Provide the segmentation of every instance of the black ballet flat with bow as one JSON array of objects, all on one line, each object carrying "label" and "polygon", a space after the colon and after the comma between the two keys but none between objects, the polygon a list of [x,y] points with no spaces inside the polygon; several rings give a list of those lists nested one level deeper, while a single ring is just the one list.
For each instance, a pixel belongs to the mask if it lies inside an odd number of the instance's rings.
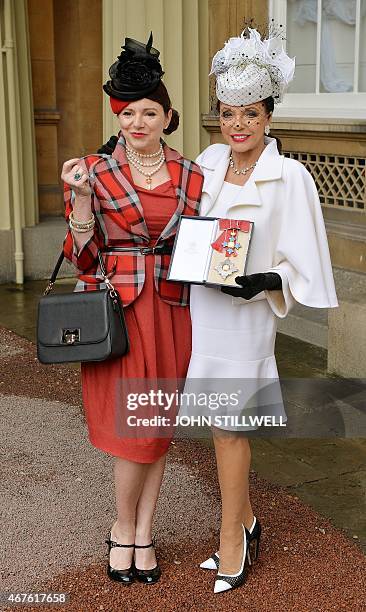
[{"label": "black ballet flat with bow", "polygon": [[[145,584],[155,584],[160,579],[161,575],[161,570],[158,564],[154,568],[146,570],[142,569],[138,569],[135,564],[134,573],[137,580]],[[144,549],[154,547],[154,543],[152,542],[147,545],[135,545],[135,549]]]},{"label": "black ballet flat with bow", "polygon": [[[125,585],[128,585],[133,583],[135,579],[134,568],[133,561],[128,569],[114,569],[108,562],[107,573],[108,577],[113,580],[121,583]],[[133,548],[136,546],[133,544],[123,545],[111,540],[111,532],[108,537],[105,541],[108,545],[108,554],[110,553],[111,549],[115,547],[128,548]]]}]

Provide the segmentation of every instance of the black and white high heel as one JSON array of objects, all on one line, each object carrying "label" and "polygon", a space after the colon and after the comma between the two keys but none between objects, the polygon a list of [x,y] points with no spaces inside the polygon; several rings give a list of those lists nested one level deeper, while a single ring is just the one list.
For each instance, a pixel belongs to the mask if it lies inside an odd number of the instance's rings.
[{"label": "black and white high heel", "polygon": [[200,564],[200,568],[205,569],[213,570],[217,570],[219,567],[219,552],[215,552],[210,557]]},{"label": "black and white high heel", "polygon": [[[248,561],[249,565],[251,565],[253,560],[257,559],[259,552],[259,544],[261,532],[261,526],[257,518],[254,515],[253,521],[251,527],[247,531],[249,532]],[[200,564],[200,568],[205,569],[214,570],[218,570],[219,566],[219,552],[215,552],[213,555]],[[254,542],[254,554],[251,553],[252,549],[253,549],[252,542]]]},{"label": "black and white high heel", "polygon": [[258,521],[255,516],[250,530],[250,537],[248,549],[248,561],[251,566],[252,562],[257,560],[259,553],[259,549],[261,533],[261,525],[259,521]]},{"label": "black and white high heel", "polygon": [[243,550],[242,559],[239,571],[237,573],[228,575],[218,573],[215,580],[214,593],[219,593],[227,591],[236,588],[240,586],[244,583],[245,579],[245,563],[248,559],[248,550],[249,538],[250,536],[248,531],[243,524],[242,526],[243,530]]}]

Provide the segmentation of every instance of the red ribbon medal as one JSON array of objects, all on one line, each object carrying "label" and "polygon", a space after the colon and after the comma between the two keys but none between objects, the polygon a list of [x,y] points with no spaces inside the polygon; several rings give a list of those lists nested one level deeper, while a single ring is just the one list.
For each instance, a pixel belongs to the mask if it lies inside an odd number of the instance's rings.
[{"label": "red ribbon medal", "polygon": [[216,240],[211,244],[212,248],[219,252],[226,251],[226,257],[237,256],[238,254],[238,249],[242,246],[238,241],[238,230],[246,233],[250,231],[250,221],[243,221],[228,219],[220,219],[219,224],[219,228],[222,232]]}]

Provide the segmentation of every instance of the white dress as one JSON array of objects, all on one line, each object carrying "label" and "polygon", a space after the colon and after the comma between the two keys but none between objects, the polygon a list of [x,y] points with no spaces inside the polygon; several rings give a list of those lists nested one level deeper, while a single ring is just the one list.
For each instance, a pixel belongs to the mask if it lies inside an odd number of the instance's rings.
[{"label": "white dress", "polygon": [[[249,415],[270,416],[278,423],[285,423],[287,419],[278,382],[278,374],[274,350],[276,331],[276,319],[266,299],[245,304],[245,308],[239,308],[230,295],[225,294],[218,289],[194,284],[191,288],[192,346],[192,354],[187,379],[194,375],[195,381],[187,380],[185,392],[228,393],[240,391],[240,404],[237,409],[216,408],[214,415],[239,415],[246,418],[234,424],[229,420],[219,428],[225,429],[248,430],[259,428],[249,421]],[[218,217],[226,217],[229,207],[245,200],[245,193],[250,187],[251,177],[243,187],[224,182],[222,188],[209,216]],[[186,405],[180,413],[189,414]]]},{"label": "white dress", "polygon": [[[285,424],[287,418],[283,405],[274,350],[278,317],[285,317],[295,302],[312,307],[334,307],[338,305],[335,291],[326,233],[319,199],[313,179],[304,167],[296,161],[279,155],[275,139],[265,137],[266,145],[250,178],[243,187],[233,185],[224,181],[229,162],[230,149],[227,145],[217,144],[209,146],[197,159],[205,177],[200,211],[201,215],[254,221],[254,231],[249,252],[246,274],[272,271],[281,275],[282,291],[263,291],[250,300],[229,296],[218,289],[195,285],[191,286],[192,352],[185,388],[186,393],[203,391],[207,393],[238,391],[236,407],[231,404],[231,414],[266,417],[275,424]],[[224,429],[258,429],[247,425],[221,428]],[[183,402],[182,413],[192,415],[193,411]]]}]

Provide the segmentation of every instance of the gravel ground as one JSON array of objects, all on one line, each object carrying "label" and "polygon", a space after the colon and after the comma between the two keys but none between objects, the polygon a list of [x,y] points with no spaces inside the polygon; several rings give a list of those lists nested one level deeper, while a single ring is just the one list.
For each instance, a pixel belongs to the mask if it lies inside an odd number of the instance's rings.
[{"label": "gravel ground", "polygon": [[[286,490],[262,480],[251,471],[251,493],[253,505],[263,525],[260,558],[248,574],[246,584],[232,593],[213,595],[214,573],[202,570],[197,565],[218,546],[219,496],[213,451],[196,441],[178,440],[172,445],[156,518],[157,551],[164,574],[160,582],[152,586],[136,584],[127,587],[111,582],[105,574],[106,559],[104,537],[114,518],[111,458],[99,452],[88,443],[81,406],[78,370],[67,366],[47,367],[37,363],[34,345],[10,332],[0,329],[0,401],[2,472],[1,484],[2,512],[2,590],[58,591],[70,593],[70,601],[66,606],[50,608],[78,612],[123,612],[149,610],[160,612],[180,610],[207,612],[211,610],[265,612],[323,612],[344,610],[356,612],[366,611],[366,560],[361,550],[341,532]],[[21,610],[39,610],[41,607],[22,607]]]},{"label": "gravel ground", "polygon": [[[78,409],[62,403],[14,396],[0,396],[0,419],[3,424],[0,440],[2,459],[2,500],[7,528],[2,537],[3,551],[7,560],[6,569],[2,571],[2,590],[39,589],[46,578],[67,568],[102,558],[106,548],[104,541],[114,514],[112,475],[112,458],[100,453],[89,444]],[[218,527],[219,515],[215,500],[203,480],[192,477],[189,467],[178,461],[168,465],[165,477],[163,494],[156,519],[162,528],[159,532],[159,543],[170,545],[178,521],[187,539],[194,540],[198,530],[203,540],[210,540],[212,529]],[[186,507],[192,508],[199,502],[215,520],[208,521],[203,513],[192,522]],[[14,546],[14,542],[21,542],[22,555]],[[174,507],[170,508],[168,501],[174,498]]]}]

